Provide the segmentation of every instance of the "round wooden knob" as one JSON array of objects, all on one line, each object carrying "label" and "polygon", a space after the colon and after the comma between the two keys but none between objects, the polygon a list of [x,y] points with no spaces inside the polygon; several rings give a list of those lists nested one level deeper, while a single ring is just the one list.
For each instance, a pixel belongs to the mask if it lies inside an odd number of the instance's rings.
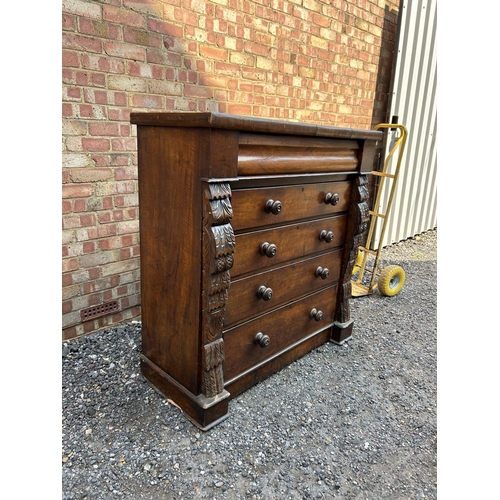
[{"label": "round wooden knob", "polygon": [[277,252],[277,248],[276,245],[268,243],[269,242],[265,242],[261,244],[260,249],[261,254],[271,258],[275,256]]},{"label": "round wooden knob", "polygon": [[309,316],[312,320],[314,318],[317,322],[321,321],[323,319],[323,315],[322,311],[319,310],[319,311],[315,308],[313,308],[310,312]]},{"label": "round wooden knob", "polygon": [[282,208],[282,205],[280,201],[275,201],[271,199],[266,202],[266,204],[265,208],[267,213],[271,213],[277,215],[281,212]]},{"label": "round wooden knob", "polygon": [[323,268],[320,266],[316,269],[315,274],[317,277],[321,277],[321,279],[325,279],[328,278],[329,274],[329,270],[327,268]]},{"label": "round wooden knob", "polygon": [[330,231],[322,230],[320,233],[319,238],[321,241],[325,241],[327,243],[331,243],[333,240],[334,236],[332,231]]},{"label": "round wooden knob", "polygon": [[268,301],[272,298],[273,294],[273,290],[271,288],[264,286],[260,286],[257,293],[258,297],[263,299],[264,301]]},{"label": "round wooden knob", "polygon": [[336,205],[339,203],[340,199],[339,195],[336,193],[331,194],[333,193],[328,192],[325,196],[324,203],[327,204]]},{"label": "round wooden knob", "polygon": [[269,336],[265,335],[261,332],[258,332],[254,338],[254,343],[258,344],[259,346],[263,348],[269,345],[270,341],[270,340]]}]

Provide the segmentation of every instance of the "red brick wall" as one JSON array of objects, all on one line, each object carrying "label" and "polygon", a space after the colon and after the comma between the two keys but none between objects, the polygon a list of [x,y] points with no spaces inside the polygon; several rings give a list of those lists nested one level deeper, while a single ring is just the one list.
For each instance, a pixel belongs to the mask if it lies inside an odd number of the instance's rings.
[{"label": "red brick wall", "polygon": [[[384,0],[253,0],[112,0],[102,1],[62,0],[63,172],[63,338],[67,339],[140,317],[138,206],[135,127],[129,124],[129,112],[170,110],[199,111],[207,110],[369,129],[376,123],[385,121],[399,0],[388,2]],[[81,309],[116,299],[120,308],[117,313],[84,322],[80,318]]]}]

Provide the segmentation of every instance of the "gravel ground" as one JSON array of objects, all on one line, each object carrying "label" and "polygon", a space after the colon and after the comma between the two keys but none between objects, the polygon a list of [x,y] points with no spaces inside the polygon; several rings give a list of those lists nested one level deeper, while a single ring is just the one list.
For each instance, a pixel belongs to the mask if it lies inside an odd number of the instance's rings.
[{"label": "gravel ground", "polygon": [[141,324],[136,322],[101,331],[89,337],[62,343],[62,498],[66,500],[87,499],[284,499],[437,499],[437,229],[382,250],[383,264],[400,264],[406,272],[406,283],[399,295],[389,298],[376,294],[351,300],[351,314],[355,322],[353,337],[342,346],[325,344],[229,402],[229,418],[208,432],[202,432],[184,418],[177,408],[163,399],[147,384],[140,373]]}]

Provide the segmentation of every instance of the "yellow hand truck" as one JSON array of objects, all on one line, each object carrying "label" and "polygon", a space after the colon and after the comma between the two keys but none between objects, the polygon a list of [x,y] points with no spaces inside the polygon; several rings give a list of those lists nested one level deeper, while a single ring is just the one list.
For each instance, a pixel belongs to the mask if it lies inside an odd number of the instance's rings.
[{"label": "yellow hand truck", "polygon": [[[403,125],[383,123],[375,126],[375,130],[384,129],[397,129],[399,134],[384,162],[382,171],[373,171],[372,175],[380,177],[374,207],[374,211],[370,211],[370,223],[365,246],[360,246],[353,270],[352,287],[352,297],[358,297],[372,294],[377,288],[383,296],[393,296],[399,293],[405,284],[405,270],[399,265],[389,265],[382,269],[379,265],[381,250],[381,246],[385,233],[389,212],[392,204],[396,183],[407,138],[407,130]],[[385,180],[392,181],[390,188],[388,202],[384,213],[380,209],[380,202]],[[382,225],[380,231],[378,249],[372,248],[377,219],[382,219]],[[389,162],[398,148],[399,152],[395,173],[387,173]],[[372,273],[369,285],[362,284],[366,272]],[[372,268],[367,266],[368,256],[376,257]]]}]

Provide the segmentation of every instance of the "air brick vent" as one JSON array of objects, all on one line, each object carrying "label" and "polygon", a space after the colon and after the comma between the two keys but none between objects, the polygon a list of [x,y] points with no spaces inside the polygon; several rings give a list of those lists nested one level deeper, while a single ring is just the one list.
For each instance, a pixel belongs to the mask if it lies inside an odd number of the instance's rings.
[{"label": "air brick vent", "polygon": [[111,301],[97,305],[81,310],[81,317],[82,321],[85,321],[93,319],[118,311],[118,302],[115,300]]}]

